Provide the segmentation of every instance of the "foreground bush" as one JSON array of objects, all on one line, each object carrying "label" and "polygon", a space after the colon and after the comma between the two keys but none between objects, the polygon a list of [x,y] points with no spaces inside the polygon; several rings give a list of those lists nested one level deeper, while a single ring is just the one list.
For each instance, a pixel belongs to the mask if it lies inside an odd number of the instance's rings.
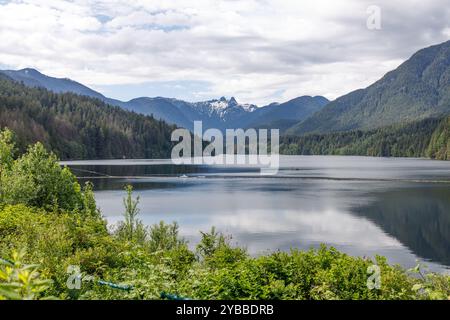
[{"label": "foreground bush", "polygon": [[47,151],[41,143],[37,143],[29,147],[26,153],[16,158],[14,136],[10,130],[5,130],[0,133],[0,198],[1,202],[9,204],[22,204],[49,209],[54,207],[69,210],[88,210],[95,211],[95,208],[89,207],[92,202],[92,200],[85,197],[92,197],[89,187],[83,192],[76,178],[68,168],[63,168],[59,165],[57,157],[52,153]]},{"label": "foreground bush", "polygon": [[[255,258],[250,256],[241,248],[232,247],[224,236],[214,231],[203,234],[203,239],[195,251],[190,250],[185,242],[178,238],[176,225],[161,224],[153,226],[144,242],[131,241],[109,233],[104,222],[97,218],[59,212],[49,212],[20,205],[6,205],[0,212],[0,255],[3,259],[14,260],[16,249],[21,248],[27,252],[21,258],[21,264],[40,264],[34,271],[39,273],[41,280],[50,280],[43,289],[35,292],[33,298],[53,297],[64,299],[159,299],[163,292],[194,299],[448,299],[450,295],[450,277],[436,274],[421,275],[395,266],[389,266],[384,258],[378,256],[375,261],[349,256],[334,249],[324,247],[314,250],[304,251],[278,252]],[[381,268],[381,288],[370,290],[367,285],[367,268],[375,263]],[[78,266],[83,279],[79,290],[68,287],[67,283],[70,276],[69,266]],[[99,280],[111,282],[120,286],[132,286],[130,290],[99,284]],[[0,283],[17,282],[0,277]],[[5,298],[13,297],[2,295],[0,290],[0,297]],[[0,270],[4,271],[7,266],[3,265]]]},{"label": "foreground bush", "polygon": [[29,300],[35,299],[40,296],[40,294],[48,288],[52,281],[41,279],[36,265],[24,265],[20,262],[24,254],[23,252],[14,252],[12,256],[13,261],[4,260],[0,260],[0,264],[3,268],[0,268],[0,300],[7,299],[20,300],[24,299]]},{"label": "foreground bush", "polygon": [[[397,266],[390,266],[382,256],[373,260],[349,256],[334,249],[323,247],[306,251],[277,252],[256,258],[249,256],[244,249],[231,246],[229,239],[214,229],[201,233],[201,240],[194,250],[178,235],[178,225],[162,223],[146,228],[138,218],[139,199],[133,199],[131,186],[126,188],[124,221],[111,232],[97,209],[90,184],[82,191],[69,169],[59,167],[56,157],[44,149],[40,144],[30,147],[26,154],[16,158],[12,132],[2,131],[0,138],[0,299],[159,299],[163,297],[187,297],[193,299],[450,299],[450,276],[435,274],[422,274],[419,268],[409,271]],[[368,285],[368,269],[375,264],[380,268],[381,282],[377,289]]]}]

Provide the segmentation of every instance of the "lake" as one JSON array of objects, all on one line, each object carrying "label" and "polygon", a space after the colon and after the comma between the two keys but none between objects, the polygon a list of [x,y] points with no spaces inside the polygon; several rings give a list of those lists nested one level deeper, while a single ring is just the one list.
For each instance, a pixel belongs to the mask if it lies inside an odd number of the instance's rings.
[{"label": "lake", "polygon": [[280,169],[276,176],[261,176],[258,169],[253,167],[232,167],[189,165],[174,166],[170,160],[111,160],[62,162],[73,169],[81,181],[89,180],[94,183],[97,202],[108,222],[112,225],[122,219],[124,186],[131,183],[140,197],[141,220],[148,225],[160,222],[179,222],[181,235],[194,247],[200,237],[199,230],[208,231],[213,226],[223,233],[232,235],[232,242],[247,248],[252,255],[293,248],[306,249],[325,243],[351,255],[364,256],[385,255],[391,263],[398,263],[407,268],[414,267],[418,261],[423,262],[433,271],[448,271],[450,266],[450,162],[420,159],[323,156],[281,156]]}]

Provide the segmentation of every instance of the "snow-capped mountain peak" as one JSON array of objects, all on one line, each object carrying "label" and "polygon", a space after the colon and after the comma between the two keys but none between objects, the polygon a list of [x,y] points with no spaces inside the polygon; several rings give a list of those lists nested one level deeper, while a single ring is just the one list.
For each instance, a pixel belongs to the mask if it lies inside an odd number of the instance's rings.
[{"label": "snow-capped mountain peak", "polygon": [[222,97],[218,100],[213,100],[209,101],[209,105],[212,111],[216,110],[217,111],[222,111],[230,108],[234,108],[241,109],[246,112],[250,112],[254,111],[257,107],[257,106],[250,104],[242,104],[238,103],[236,99],[232,97],[228,100],[224,97]]},{"label": "snow-capped mountain peak", "polygon": [[257,109],[257,106],[248,104],[239,104],[233,96],[229,100],[225,97],[221,97],[220,99],[215,99],[207,101],[200,102],[190,103],[190,106],[200,114],[209,118],[218,120],[219,122],[223,122],[229,120],[231,116],[232,118],[242,116]]},{"label": "snow-capped mountain peak", "polygon": [[228,101],[224,100],[223,101],[222,98],[219,100],[214,100],[209,102],[209,106],[211,109],[211,111],[216,110],[218,111],[223,110],[229,107]]},{"label": "snow-capped mountain peak", "polygon": [[240,105],[242,109],[243,109],[247,112],[252,112],[256,110],[257,108],[257,106],[252,104],[242,104]]},{"label": "snow-capped mountain peak", "polygon": [[157,97],[150,98],[146,97],[136,98],[126,102],[109,98],[79,83],[67,78],[56,78],[40,73],[37,69],[28,68],[20,70],[0,70],[0,75],[2,74],[29,87],[42,87],[57,93],[64,93],[69,92],[99,99],[110,105],[116,106],[142,114],[151,115],[156,119],[160,119],[177,126],[192,129],[195,121],[202,121],[205,128],[217,128],[221,129],[255,127],[274,123],[274,121],[301,121],[326,105],[328,100],[322,97],[300,97],[281,104],[272,104],[259,108],[255,105],[249,104],[241,104],[232,96],[229,100],[225,97],[201,102],[189,102],[173,98]]}]

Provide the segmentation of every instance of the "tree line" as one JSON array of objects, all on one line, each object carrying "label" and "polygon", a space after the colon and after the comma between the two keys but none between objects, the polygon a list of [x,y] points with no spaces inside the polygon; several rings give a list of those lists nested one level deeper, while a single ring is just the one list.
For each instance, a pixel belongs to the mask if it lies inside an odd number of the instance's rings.
[{"label": "tree line", "polygon": [[450,117],[446,118],[431,118],[411,123],[394,125],[367,131],[357,130],[342,132],[338,132],[327,134],[315,134],[303,136],[285,136],[281,138],[280,145],[280,153],[290,155],[354,155],[373,156],[396,157],[427,157],[442,160],[446,160],[450,159]]},{"label": "tree line", "polygon": [[[61,159],[163,158],[169,158],[174,144],[171,140],[171,134],[175,127],[155,118],[111,106],[98,99],[69,93],[57,94],[42,88],[31,88],[12,80],[6,76],[0,75],[0,128],[9,128],[15,132],[18,150],[25,151],[27,145],[40,141]],[[281,136],[280,153],[290,155],[354,155],[408,157],[425,157],[444,160],[450,159],[450,116],[441,118],[431,118],[411,123],[399,124],[367,131],[357,130],[324,134],[314,134],[302,136]]]},{"label": "tree line", "polygon": [[111,106],[97,99],[70,93],[58,94],[42,88],[29,88],[4,76],[0,80],[0,128],[7,127],[16,133],[18,150],[24,151],[27,145],[39,141],[54,152],[62,159],[94,159],[127,158],[166,158],[170,156],[172,146],[170,136],[175,127],[167,124],[150,116],[146,116]]}]

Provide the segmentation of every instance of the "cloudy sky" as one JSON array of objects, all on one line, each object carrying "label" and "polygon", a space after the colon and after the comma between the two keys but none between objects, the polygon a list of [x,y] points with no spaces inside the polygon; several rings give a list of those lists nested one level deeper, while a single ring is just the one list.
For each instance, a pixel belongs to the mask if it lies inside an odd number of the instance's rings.
[{"label": "cloudy sky", "polygon": [[[140,96],[168,96],[194,101],[233,95],[241,102],[263,105],[275,101],[283,101],[302,95],[323,95],[330,99],[368,85],[412,55],[418,49],[450,39],[450,8],[448,0],[372,0],[318,0],[310,1],[290,0],[219,0],[171,1],[149,0],[70,0],[0,0],[0,69],[36,68],[47,75],[70,78],[90,86],[108,96],[125,100]],[[368,29],[366,19],[374,17],[370,5],[377,5],[381,10],[381,29]]]}]

